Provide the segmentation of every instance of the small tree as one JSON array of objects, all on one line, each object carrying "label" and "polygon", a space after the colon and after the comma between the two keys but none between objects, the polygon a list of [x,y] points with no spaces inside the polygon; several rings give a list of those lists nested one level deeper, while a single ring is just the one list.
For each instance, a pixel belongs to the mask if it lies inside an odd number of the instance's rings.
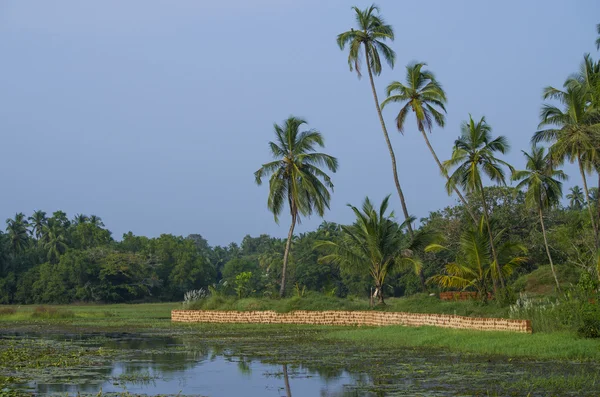
[{"label": "small tree", "polygon": [[342,226],[342,238],[335,241],[318,241],[315,247],[321,247],[329,253],[320,258],[319,262],[332,262],[339,265],[361,269],[369,273],[373,279],[376,287],[373,296],[377,298],[380,304],[385,304],[383,288],[387,277],[393,270],[410,267],[418,274],[422,271],[422,262],[412,253],[423,248],[434,240],[438,234],[417,231],[412,239],[403,233],[410,219],[400,224],[394,221],[394,212],[386,215],[389,199],[388,195],[382,202],[378,210],[374,207],[368,197],[364,201],[362,210],[350,205],[356,217],[355,223],[350,226]]}]

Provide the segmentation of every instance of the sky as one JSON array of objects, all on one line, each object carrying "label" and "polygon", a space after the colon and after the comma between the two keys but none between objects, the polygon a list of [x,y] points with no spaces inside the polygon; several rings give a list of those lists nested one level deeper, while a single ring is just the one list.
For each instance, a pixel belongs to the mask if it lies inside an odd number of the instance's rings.
[{"label": "sky", "polygon": [[[117,240],[126,232],[148,236],[201,234],[214,246],[265,233],[285,237],[291,220],[284,212],[277,225],[267,208],[268,185],[256,186],[253,173],[271,158],[267,143],[274,138],[273,125],[292,115],[304,118],[324,135],[327,152],[339,159],[339,171],[332,175],[335,188],[325,220],[350,224],[354,216],[346,204],[360,205],[366,195],[377,203],[388,194],[399,219],[403,216],[393,182],[390,162],[367,77],[360,80],[347,67],[347,52],[337,48],[336,35],[355,26],[352,6],[367,7],[371,2],[299,0],[177,0],[107,0],[100,2],[3,0],[0,4],[0,187],[0,220],[37,210],[100,215]],[[427,2],[380,0],[381,15],[395,28],[396,67],[387,67],[375,81],[381,99],[389,82],[405,78],[405,65],[413,61],[425,61],[448,93],[446,128],[433,130],[430,140],[441,159],[448,159],[463,119],[485,116],[495,135],[506,135],[513,149],[504,159],[521,169],[524,165],[522,154],[538,124],[542,88],[548,85],[560,86],[569,74],[576,71],[586,51],[600,57],[594,46],[600,6],[597,0],[509,0],[500,2],[431,0]],[[396,131],[394,121],[398,108],[392,105],[383,110],[398,162],[400,180],[410,214],[419,218],[457,201],[445,193],[444,182],[411,117],[403,136]],[[296,229],[302,233],[316,228],[323,220],[312,216]],[[581,183],[575,167],[568,166],[569,186]]]}]

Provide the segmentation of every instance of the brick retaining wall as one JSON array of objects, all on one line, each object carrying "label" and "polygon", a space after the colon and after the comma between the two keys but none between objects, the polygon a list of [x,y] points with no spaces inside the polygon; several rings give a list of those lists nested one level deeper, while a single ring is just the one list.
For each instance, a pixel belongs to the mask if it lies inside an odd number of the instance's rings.
[{"label": "brick retaining wall", "polygon": [[492,318],[477,318],[452,315],[395,312],[361,311],[296,311],[288,313],[279,313],[272,311],[248,311],[244,312],[232,311],[173,310],[170,315],[173,322],[235,323],[286,324],[336,325],[341,326],[380,326],[393,325],[416,326],[433,326],[446,328],[465,329],[485,331],[507,331],[525,333],[532,333],[531,322],[528,320],[523,320]]}]

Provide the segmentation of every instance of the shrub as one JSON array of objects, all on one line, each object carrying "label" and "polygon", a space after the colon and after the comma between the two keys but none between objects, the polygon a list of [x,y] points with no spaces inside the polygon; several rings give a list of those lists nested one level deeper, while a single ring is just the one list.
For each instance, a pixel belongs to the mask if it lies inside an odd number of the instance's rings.
[{"label": "shrub", "polygon": [[597,304],[587,303],[582,305],[581,312],[581,322],[579,327],[577,331],[580,336],[587,338],[600,338],[600,306]]},{"label": "shrub", "polygon": [[8,307],[4,307],[6,308],[0,308],[0,316],[8,315],[12,315],[16,313],[17,312],[16,309]]},{"label": "shrub", "polygon": [[56,319],[71,318],[75,317],[75,315],[72,311],[66,310],[60,310],[52,307],[42,306],[37,306],[32,314],[33,319],[34,318]]}]

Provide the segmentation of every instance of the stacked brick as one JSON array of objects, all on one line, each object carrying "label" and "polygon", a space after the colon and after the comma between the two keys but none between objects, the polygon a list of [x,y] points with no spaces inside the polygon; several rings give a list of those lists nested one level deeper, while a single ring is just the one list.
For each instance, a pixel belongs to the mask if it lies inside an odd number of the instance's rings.
[{"label": "stacked brick", "polygon": [[531,322],[528,320],[524,320],[493,318],[479,318],[440,314],[408,313],[400,312],[354,311],[296,311],[288,313],[277,313],[273,311],[249,311],[245,312],[227,311],[173,310],[171,314],[172,321],[191,323],[195,322],[212,323],[247,323],[270,324],[300,324],[350,326],[386,326],[390,325],[419,326],[431,326],[447,328],[487,331],[507,331],[525,333],[532,333]]}]

